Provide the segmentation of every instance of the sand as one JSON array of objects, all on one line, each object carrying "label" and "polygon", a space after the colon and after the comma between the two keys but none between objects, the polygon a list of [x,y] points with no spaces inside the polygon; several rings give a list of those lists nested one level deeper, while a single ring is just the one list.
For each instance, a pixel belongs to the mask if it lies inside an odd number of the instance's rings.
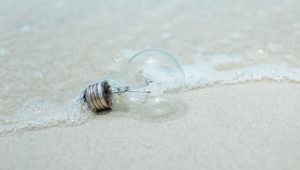
[{"label": "sand", "polygon": [[113,112],[103,115],[96,115],[82,125],[71,127],[57,127],[34,131],[23,131],[8,135],[0,138],[0,159],[1,169],[99,169],[103,170],[126,169],[228,169],[265,169],[276,170],[283,169],[296,170],[300,168],[300,104],[300,84],[262,82],[255,83],[225,86],[219,86],[186,92],[183,97],[185,104],[184,111],[178,114],[156,120],[145,117],[133,117],[129,115],[121,115]]},{"label": "sand", "polygon": [[[238,0],[234,1],[222,0],[164,0],[160,1],[152,0],[143,1],[135,0],[110,1],[100,0],[33,0],[29,1],[11,0],[0,0],[0,166],[0,170],[71,169],[92,169],[110,170],[119,169],[183,169],[192,170],[205,169],[228,170],[255,169],[274,170],[279,169],[300,170],[300,43],[299,0],[276,1],[272,0]],[[182,66],[186,77],[186,91],[176,112],[159,118],[143,112],[137,114],[115,111],[102,115],[97,115],[77,109],[79,103],[73,102],[88,85],[120,70],[135,53],[148,48],[155,48],[165,50],[175,56]]]}]

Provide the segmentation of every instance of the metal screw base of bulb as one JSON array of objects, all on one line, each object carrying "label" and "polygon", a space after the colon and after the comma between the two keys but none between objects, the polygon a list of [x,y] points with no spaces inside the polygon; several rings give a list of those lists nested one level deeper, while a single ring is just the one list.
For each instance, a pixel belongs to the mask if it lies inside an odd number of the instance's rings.
[{"label": "metal screw base of bulb", "polygon": [[106,110],[111,109],[112,101],[112,91],[110,86],[108,82],[106,81],[102,81],[91,85],[84,90],[83,98],[84,100],[87,104],[90,109],[95,112],[98,112]]}]

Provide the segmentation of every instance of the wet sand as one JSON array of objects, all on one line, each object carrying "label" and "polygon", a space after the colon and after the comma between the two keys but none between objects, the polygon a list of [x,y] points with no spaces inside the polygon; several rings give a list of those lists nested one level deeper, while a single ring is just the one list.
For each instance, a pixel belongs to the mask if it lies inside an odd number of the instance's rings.
[{"label": "wet sand", "polygon": [[0,155],[1,169],[107,169],[111,170],[116,169],[247,169],[285,169],[296,170],[300,168],[300,147],[300,123],[300,85],[285,83],[262,83],[221,86],[191,91],[184,94],[183,98],[186,102],[186,111],[166,119],[155,120],[111,113],[103,115],[99,115],[79,126],[61,128],[57,127],[35,131],[23,131],[0,138]]}]

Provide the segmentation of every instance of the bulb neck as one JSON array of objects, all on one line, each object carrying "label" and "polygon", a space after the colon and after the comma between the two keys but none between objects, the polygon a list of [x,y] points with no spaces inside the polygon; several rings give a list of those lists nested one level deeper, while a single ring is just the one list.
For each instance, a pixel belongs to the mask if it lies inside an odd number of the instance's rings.
[{"label": "bulb neck", "polygon": [[105,80],[88,86],[84,91],[83,99],[87,104],[90,109],[95,112],[100,112],[106,110],[111,109],[112,103],[112,92],[111,87],[107,81]]}]

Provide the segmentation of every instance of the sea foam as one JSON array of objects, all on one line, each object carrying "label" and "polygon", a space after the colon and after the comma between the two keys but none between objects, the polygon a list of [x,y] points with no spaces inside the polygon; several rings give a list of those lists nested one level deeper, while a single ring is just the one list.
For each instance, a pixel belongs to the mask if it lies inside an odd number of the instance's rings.
[{"label": "sea foam", "polygon": [[271,64],[260,64],[248,66],[240,68],[223,70],[218,70],[217,66],[214,62],[210,62],[198,60],[198,61],[192,64],[186,65],[182,65],[185,72],[186,80],[186,90],[209,87],[216,85],[235,84],[249,82],[265,81],[282,82],[300,83],[300,68],[290,67],[285,65]]},{"label": "sea foam", "polygon": [[8,133],[22,130],[26,130],[41,129],[56,126],[71,126],[80,125],[92,116],[92,114],[87,108],[85,104],[84,104],[79,96],[72,99],[61,105],[57,104],[58,103],[42,100],[41,98],[35,97],[30,98],[24,102],[24,104],[17,110],[16,114],[9,116],[0,116],[0,135],[4,135]]},{"label": "sea foam", "polygon": [[[189,58],[189,64],[185,63],[185,57],[178,58],[182,62],[182,67],[185,74],[185,91],[210,87],[217,85],[225,85],[251,82],[264,81],[281,82],[300,83],[300,68],[288,66],[287,64],[264,63],[258,63],[249,65],[245,65],[243,59],[224,54],[219,54],[206,58],[197,56]],[[82,101],[79,88],[77,97],[72,98],[64,104],[59,104],[54,101],[47,101],[38,97],[30,97],[17,109],[16,113],[10,116],[0,116],[0,135],[6,134],[12,132],[26,129],[28,130],[35,129],[39,129],[56,126],[67,126],[80,125],[93,116],[93,112],[89,111]],[[117,72],[120,65],[125,65],[129,58],[135,54],[138,50],[123,50],[118,58],[114,59],[114,62],[106,68]]]}]

